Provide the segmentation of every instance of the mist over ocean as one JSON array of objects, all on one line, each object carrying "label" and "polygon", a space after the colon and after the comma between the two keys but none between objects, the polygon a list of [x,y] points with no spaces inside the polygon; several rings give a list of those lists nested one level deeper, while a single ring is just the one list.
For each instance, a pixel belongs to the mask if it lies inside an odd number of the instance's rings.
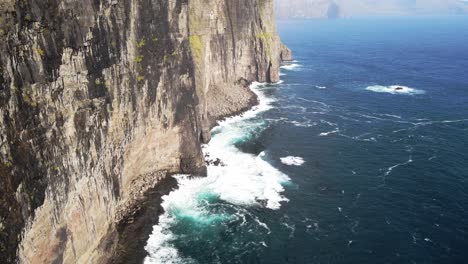
[{"label": "mist over ocean", "polygon": [[251,88],[259,95],[260,105],[242,116],[229,119],[213,130],[213,139],[204,149],[207,158],[218,164],[209,166],[207,179],[178,176],[180,188],[164,198],[165,214],[161,216],[146,247],[148,254],[146,263],[391,263],[465,263],[468,255],[468,118],[468,17],[428,17],[423,18],[389,18],[296,21],[279,22],[279,31],[284,42],[293,50],[296,61],[282,67],[282,82],[270,85],[254,84]]}]

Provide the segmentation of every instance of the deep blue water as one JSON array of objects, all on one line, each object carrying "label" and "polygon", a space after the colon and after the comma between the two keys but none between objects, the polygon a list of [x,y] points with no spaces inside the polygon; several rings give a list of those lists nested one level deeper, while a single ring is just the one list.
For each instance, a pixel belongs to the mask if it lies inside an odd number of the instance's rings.
[{"label": "deep blue water", "polygon": [[[296,61],[282,67],[283,83],[256,88],[265,104],[254,112],[215,129],[213,140],[204,150],[213,158],[220,157],[226,167],[209,167],[209,177],[205,179],[179,178],[181,188],[164,199],[166,212],[147,245],[150,263],[414,263],[466,263],[468,253],[468,17],[432,17],[425,18],[320,20],[279,22],[279,30],[283,41],[293,50]],[[301,166],[287,165],[288,161],[299,161],[306,161]]]}]

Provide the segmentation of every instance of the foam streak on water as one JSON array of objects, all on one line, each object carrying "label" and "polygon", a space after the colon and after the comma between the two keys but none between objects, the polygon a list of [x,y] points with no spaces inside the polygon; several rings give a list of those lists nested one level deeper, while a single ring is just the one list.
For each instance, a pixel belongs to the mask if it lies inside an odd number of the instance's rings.
[{"label": "foam streak on water", "polygon": [[300,69],[301,65],[296,63],[292,63],[290,64],[283,65],[279,68],[286,70],[291,71],[298,71]]},{"label": "foam streak on water", "polygon": [[[182,232],[174,233],[173,230],[177,224],[184,222],[189,228],[199,230],[197,234],[201,236],[213,229],[224,228],[225,223],[233,219],[238,219],[242,226],[246,221],[247,217],[252,220],[254,225],[258,225],[261,229],[269,231],[268,226],[256,218],[248,215],[243,208],[255,206],[274,210],[280,208],[281,203],[288,200],[281,194],[284,190],[282,184],[288,182],[289,178],[264,160],[264,152],[257,156],[241,152],[234,144],[251,133],[244,133],[262,125],[254,119],[259,113],[270,110],[273,100],[265,96],[261,90],[264,85],[257,83],[253,83],[250,88],[257,94],[260,104],[244,114],[227,119],[219,124],[213,131],[214,136],[209,144],[203,146],[204,153],[211,159],[221,159],[223,166],[208,165],[208,176],[204,178],[192,178],[185,176],[177,176],[179,188],[163,198],[163,206],[165,213],[160,217],[159,224],[155,226],[153,232],[145,248],[149,254],[144,263],[197,263],[193,259],[183,256],[174,243],[183,236],[190,237]],[[214,201],[231,209],[235,207],[236,213],[231,214],[221,210],[214,211],[210,209]]]}]

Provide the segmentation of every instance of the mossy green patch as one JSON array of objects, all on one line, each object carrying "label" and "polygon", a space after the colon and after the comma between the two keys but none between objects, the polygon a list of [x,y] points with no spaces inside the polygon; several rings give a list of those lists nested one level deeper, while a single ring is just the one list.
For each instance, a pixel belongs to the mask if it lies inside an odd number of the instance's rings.
[{"label": "mossy green patch", "polygon": [[143,56],[139,55],[141,56],[137,56],[135,59],[136,64],[137,63],[141,63],[143,60]]},{"label": "mossy green patch", "polygon": [[140,48],[144,47],[146,43],[145,39],[144,38],[142,39],[138,42],[137,43],[137,47]]},{"label": "mossy green patch", "polygon": [[17,88],[13,83],[10,88],[12,94],[17,94],[15,93],[19,90]]},{"label": "mossy green patch", "polygon": [[201,62],[203,58],[203,44],[200,36],[196,35],[192,35],[194,36],[190,36],[189,41],[190,39],[190,44],[192,53],[196,62]]},{"label": "mossy green patch", "polygon": [[32,21],[32,17],[31,14],[27,14],[24,16],[24,20],[28,22],[31,22]]},{"label": "mossy green patch", "polygon": [[202,95],[203,93],[204,82],[203,82],[204,60],[204,45],[201,36],[197,35],[192,35],[189,39],[193,59],[195,66],[195,85],[197,92],[197,94]]},{"label": "mossy green patch", "polygon": [[44,50],[40,48],[36,48],[36,52],[42,57],[45,55],[45,51]]},{"label": "mossy green patch", "polygon": [[270,61],[272,60],[272,44],[273,34],[271,33],[263,31],[256,35],[257,38],[261,40],[265,43],[267,55]]},{"label": "mossy green patch", "polygon": [[23,97],[23,102],[24,102],[28,105],[32,107],[36,107],[38,106],[37,102],[28,95],[27,94],[23,94],[22,99]]},{"label": "mossy green patch", "polygon": [[265,39],[270,39],[270,41],[273,36],[272,34],[268,32],[263,32],[263,31],[256,35],[257,38],[263,39],[267,40]]}]

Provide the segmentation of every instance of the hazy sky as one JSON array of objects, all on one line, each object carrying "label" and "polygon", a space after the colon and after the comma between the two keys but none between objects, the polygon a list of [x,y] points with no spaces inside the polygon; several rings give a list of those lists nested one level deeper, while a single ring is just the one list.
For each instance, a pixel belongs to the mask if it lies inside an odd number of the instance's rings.
[{"label": "hazy sky", "polygon": [[328,17],[352,17],[361,16],[408,15],[463,14],[468,14],[468,0],[275,0],[277,8],[277,15],[282,18],[291,17],[307,17],[311,18]]}]

